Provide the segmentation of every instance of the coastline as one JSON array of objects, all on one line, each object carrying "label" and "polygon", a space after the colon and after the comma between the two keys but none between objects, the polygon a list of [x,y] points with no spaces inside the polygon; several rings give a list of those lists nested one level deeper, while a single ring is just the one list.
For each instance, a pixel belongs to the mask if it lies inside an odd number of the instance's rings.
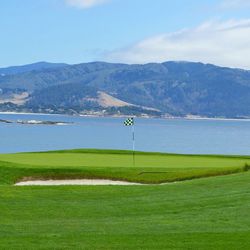
[{"label": "coastline", "polygon": [[[211,117],[191,116],[187,115],[189,116],[182,117],[174,116],[159,117],[149,116],[133,116],[140,119],[154,119],[173,120],[197,120],[197,121],[201,120],[216,121],[250,121],[250,118],[231,118]],[[0,112],[0,115],[24,115],[51,116],[55,116],[82,117],[104,118],[127,118],[132,116],[134,115],[108,115],[104,116],[106,115],[84,114],[71,115],[69,114],[60,114],[52,113],[54,114],[48,113],[41,113],[21,112],[15,112],[8,111],[4,112]]]},{"label": "coastline", "polygon": [[191,117],[186,117],[183,119],[188,120],[203,120],[218,121],[250,121],[250,118],[218,118],[220,117],[216,118],[218,117],[213,118],[209,117],[195,117],[189,118]]},{"label": "coastline", "polygon": [[23,112],[14,112],[9,111],[5,112],[0,112],[0,116],[1,114],[6,115],[53,115],[60,116],[64,116],[64,114],[57,114],[43,113],[39,113]]}]

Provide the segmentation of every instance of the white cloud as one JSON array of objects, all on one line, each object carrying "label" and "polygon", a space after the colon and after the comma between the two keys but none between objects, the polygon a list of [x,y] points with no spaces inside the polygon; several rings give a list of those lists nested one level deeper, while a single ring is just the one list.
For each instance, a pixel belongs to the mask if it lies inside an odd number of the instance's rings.
[{"label": "white cloud", "polygon": [[67,4],[69,4],[71,6],[84,9],[89,8],[102,4],[109,2],[109,0],[65,0]]},{"label": "white cloud", "polygon": [[181,30],[177,32],[158,35],[141,41],[127,48],[122,49],[110,52],[104,56],[106,60],[114,62],[136,63],[161,62],[171,60],[182,61],[197,61],[216,64],[223,66],[238,67],[248,69],[250,69],[250,19],[245,19],[243,20],[231,20],[223,22],[215,21],[206,22],[195,28]]},{"label": "white cloud", "polygon": [[241,8],[250,7],[250,0],[224,0],[220,5],[221,8],[226,9],[230,9]]}]

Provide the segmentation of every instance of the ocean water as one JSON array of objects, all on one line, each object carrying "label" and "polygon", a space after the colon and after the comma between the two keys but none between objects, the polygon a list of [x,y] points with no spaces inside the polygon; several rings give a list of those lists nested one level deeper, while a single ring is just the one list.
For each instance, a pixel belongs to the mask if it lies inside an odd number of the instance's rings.
[{"label": "ocean water", "polygon": [[[53,115],[6,114],[0,114],[0,119],[13,120],[11,121],[24,120],[43,120],[73,122],[73,124],[60,126],[54,125],[34,125],[10,124],[0,123],[0,153],[43,151],[61,149],[86,148],[115,149],[132,149],[132,129],[123,125],[124,118],[101,118]],[[240,120],[196,120],[174,119],[135,119],[135,140],[136,150],[192,154],[222,154],[245,155],[250,155],[250,121]]]}]

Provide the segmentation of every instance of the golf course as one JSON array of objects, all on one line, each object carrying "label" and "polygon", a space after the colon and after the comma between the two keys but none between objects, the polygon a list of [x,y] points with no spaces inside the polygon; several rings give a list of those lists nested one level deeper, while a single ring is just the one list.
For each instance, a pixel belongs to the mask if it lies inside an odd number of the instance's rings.
[{"label": "golf course", "polygon": [[[158,153],[135,152],[135,162],[131,151],[83,149],[58,151],[6,154],[0,154],[0,249],[250,249],[250,156],[196,155],[182,155]],[[143,184],[126,186],[114,185],[98,186],[92,185],[32,186],[16,186],[17,183],[32,180],[82,180],[105,180],[122,181]]]}]

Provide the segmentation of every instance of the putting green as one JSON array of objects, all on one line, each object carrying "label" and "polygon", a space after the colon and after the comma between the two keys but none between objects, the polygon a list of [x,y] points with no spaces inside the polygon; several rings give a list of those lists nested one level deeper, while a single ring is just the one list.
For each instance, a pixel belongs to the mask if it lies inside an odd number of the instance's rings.
[{"label": "putting green", "polygon": [[246,157],[207,156],[183,155],[177,155],[154,153],[150,153],[136,152],[135,157],[135,165],[133,165],[133,160],[132,153],[128,151],[96,150],[71,150],[69,151],[61,151],[37,153],[25,153],[0,155],[0,160],[5,167],[6,171],[11,170],[13,179],[9,181],[13,182],[22,177],[25,177],[61,179],[74,178],[96,178],[120,180],[125,180],[134,182],[149,183],[159,183],[186,180],[196,178],[236,173],[248,170],[247,164],[250,163],[250,158]]}]

